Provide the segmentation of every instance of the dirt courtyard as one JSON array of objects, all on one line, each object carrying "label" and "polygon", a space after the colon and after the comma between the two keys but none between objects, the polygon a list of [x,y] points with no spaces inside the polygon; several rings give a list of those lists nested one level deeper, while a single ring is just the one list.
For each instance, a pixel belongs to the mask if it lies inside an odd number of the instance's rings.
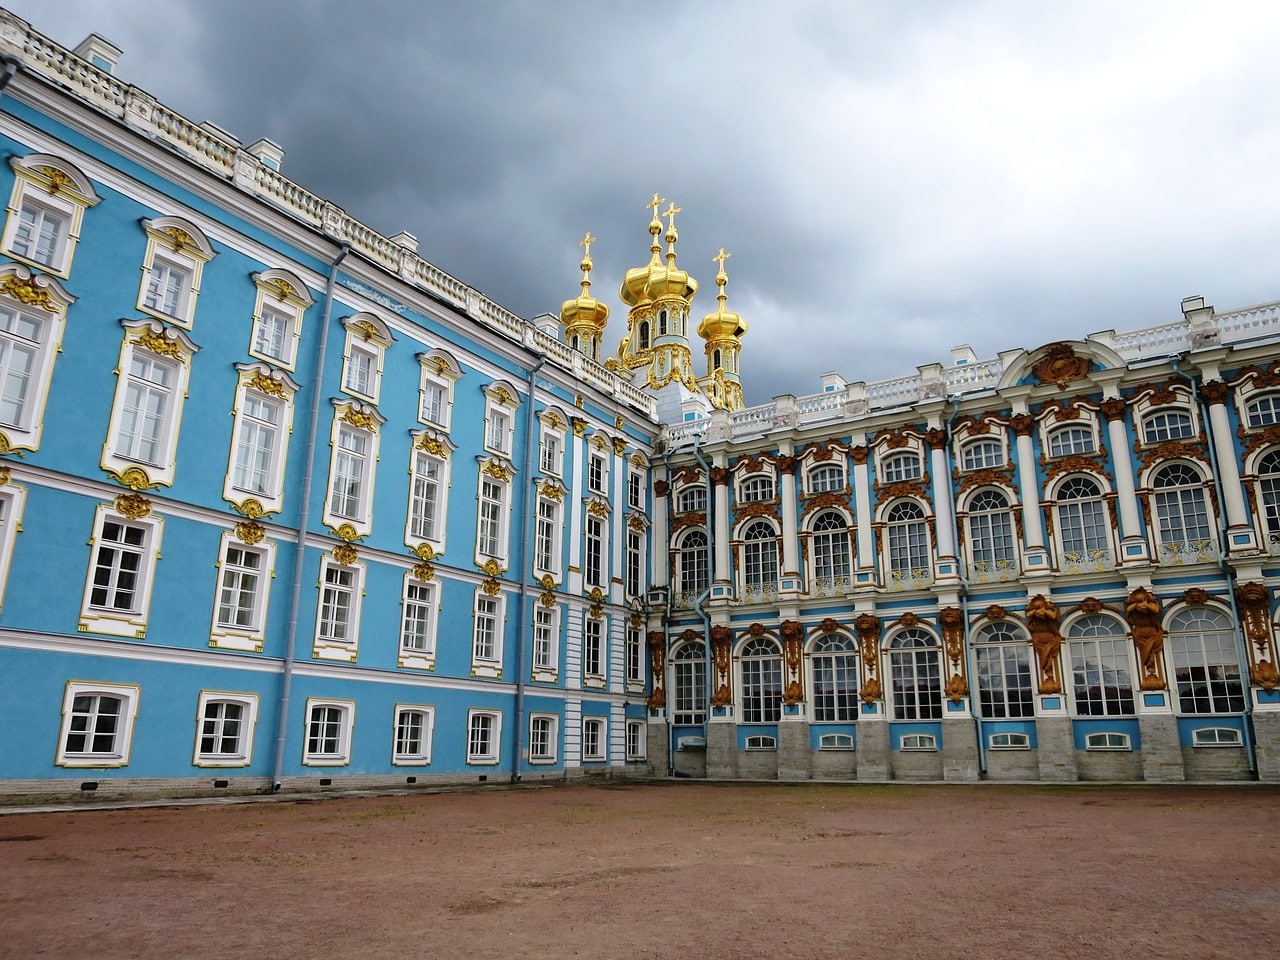
[{"label": "dirt courtyard", "polygon": [[1280,955],[1280,840],[1275,836],[1280,790],[1268,788],[1070,786],[734,785],[675,783],[555,787],[296,801],[0,815],[0,957],[191,958],[258,956],[272,958],[779,958],[1270,957]]}]

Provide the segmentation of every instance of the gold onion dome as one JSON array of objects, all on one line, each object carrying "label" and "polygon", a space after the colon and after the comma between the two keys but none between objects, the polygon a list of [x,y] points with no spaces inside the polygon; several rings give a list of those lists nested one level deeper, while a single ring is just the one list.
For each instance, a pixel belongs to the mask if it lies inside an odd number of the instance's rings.
[{"label": "gold onion dome", "polygon": [[697,330],[699,336],[707,341],[734,338],[739,338],[747,332],[747,325],[738,314],[726,308],[727,295],[725,290],[727,279],[724,262],[730,255],[722,248],[713,260],[719,263],[719,270],[715,279],[718,289],[717,298],[718,304],[715,311],[706,315],[700,323]]},{"label": "gold onion dome", "polygon": [[590,256],[590,244],[597,239],[588,232],[580,243],[584,248],[585,252],[580,264],[583,275],[581,282],[581,292],[578,297],[565,300],[560,308],[560,320],[565,327],[587,325],[596,328],[597,332],[602,332],[606,326],[609,314],[608,306],[590,295],[590,272],[593,268],[593,262]]},{"label": "gold onion dome", "polygon": [[651,257],[648,264],[627,270],[619,290],[619,298],[629,307],[634,307],[646,300],[645,289],[652,271],[663,269],[661,258],[661,245],[658,238],[662,231],[662,226],[657,210],[664,200],[656,192],[648,205],[653,209],[653,215],[648,228],[652,238],[650,248]]},{"label": "gold onion dome", "polygon": [[[650,269],[649,277],[644,289],[645,298],[651,300],[674,297],[689,301],[695,296],[698,288],[697,281],[689,276],[687,272],[676,266],[676,254],[675,247],[678,237],[674,222],[675,214],[681,212],[681,208],[672,203],[663,215],[668,217],[668,227],[664,238],[668,246],[665,265]],[[655,246],[651,249],[658,250],[655,237]],[[651,233],[654,225],[650,223]]]}]

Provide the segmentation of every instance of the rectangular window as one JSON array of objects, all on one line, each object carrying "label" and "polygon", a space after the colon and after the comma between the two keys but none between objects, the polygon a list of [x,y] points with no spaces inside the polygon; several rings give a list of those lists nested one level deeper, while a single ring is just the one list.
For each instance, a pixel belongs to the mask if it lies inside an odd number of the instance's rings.
[{"label": "rectangular window", "polygon": [[504,455],[509,455],[510,451],[509,437],[511,422],[509,414],[503,411],[491,407],[488,415],[485,439],[485,445],[490,451]]},{"label": "rectangular window", "polygon": [[642,593],[643,585],[642,571],[644,550],[644,535],[639,531],[629,529],[627,537],[626,566],[626,581],[625,585],[627,596],[636,597]]},{"label": "rectangular window", "polygon": [[586,519],[586,547],[584,561],[584,581],[589,586],[604,587],[604,522],[602,518],[589,514]]},{"label": "rectangular window", "polygon": [[481,480],[477,537],[477,546],[478,554],[485,557],[504,558],[506,551],[506,503],[507,485],[489,476],[483,476]]},{"label": "rectangular window", "polygon": [[500,658],[500,601],[496,597],[477,595],[474,616],[473,661],[497,662]]},{"label": "rectangular window", "polygon": [[640,510],[644,509],[644,499],[643,476],[637,472],[632,471],[628,473],[628,508],[635,510]]},{"label": "rectangular window", "polygon": [[587,761],[604,761],[606,757],[606,737],[605,733],[606,721],[601,718],[584,718],[582,722],[582,760]]},{"label": "rectangular window", "polygon": [[468,714],[467,739],[467,763],[473,765],[490,765],[497,764],[500,758],[501,713],[496,711],[470,710]]},{"label": "rectangular window", "polygon": [[294,313],[282,310],[265,303],[254,329],[252,352],[265,358],[291,364],[292,360],[292,331],[296,317]]},{"label": "rectangular window", "polygon": [[558,718],[554,715],[540,714],[533,714],[530,718],[528,759],[531,764],[546,764],[555,762],[557,753],[556,731]]},{"label": "rectangular window", "polygon": [[351,735],[355,706],[354,701],[324,701],[309,699],[307,703],[307,725],[303,764],[315,766],[339,766],[349,764],[351,753]]},{"label": "rectangular window", "polygon": [[537,502],[537,513],[535,527],[535,570],[553,573],[559,572],[559,504],[549,499],[539,498]]},{"label": "rectangular window", "polygon": [[344,391],[366,398],[376,399],[376,380],[378,360],[378,352],[351,341],[344,372],[343,385]]},{"label": "rectangular window", "polygon": [[25,499],[25,487],[9,485],[0,489],[0,609],[2,609],[8,573],[14,552],[16,536]]},{"label": "rectangular window", "polygon": [[629,624],[626,631],[626,681],[628,685],[642,685],[645,679],[644,668],[644,634],[641,627]]},{"label": "rectangular window", "polygon": [[130,351],[128,370],[124,383],[124,399],[119,431],[116,439],[115,452],[120,457],[146,464],[161,465],[166,457],[169,445],[170,420],[175,381],[175,364],[144,351]]},{"label": "rectangular window", "polygon": [[67,684],[63,704],[63,716],[56,764],[66,767],[120,767],[128,765],[134,721],[137,713],[140,690],[137,686],[72,682]]},{"label": "rectangular window", "polygon": [[540,470],[544,473],[556,476],[561,475],[562,449],[560,435],[552,431],[544,431],[541,436],[540,453],[539,460]]},{"label": "rectangular window", "polygon": [[80,170],[59,157],[37,153],[28,153],[22,156],[11,156],[8,165],[14,170],[13,189],[8,204],[9,216],[4,226],[2,248],[12,256],[43,267],[61,278],[69,277],[74,252],[80,234],[84,210],[101,202],[91,183]]},{"label": "rectangular window", "polygon": [[605,493],[606,460],[605,456],[598,452],[592,452],[588,464],[588,487],[592,492]]},{"label": "rectangular window", "polygon": [[416,452],[414,458],[411,489],[410,510],[410,532],[413,537],[424,540],[435,540],[439,538],[439,516],[438,507],[441,473],[441,461],[423,452]]},{"label": "rectangular window", "polygon": [[366,477],[369,467],[369,436],[363,431],[343,425],[337,430],[337,443],[334,454],[330,501],[330,512],[336,516],[351,519],[362,519],[364,515],[364,494]]},{"label": "rectangular window", "polygon": [[24,311],[0,302],[0,424],[23,428],[31,426],[33,401],[40,387],[40,371],[45,344],[47,323],[37,313]]},{"label": "rectangular window", "polygon": [[434,720],[434,709],[430,707],[397,705],[395,716],[395,731],[392,763],[398,765],[428,765],[431,760],[431,749]]},{"label": "rectangular window", "polygon": [[148,527],[116,519],[105,519],[98,537],[94,563],[90,603],[94,608],[129,613],[140,613],[142,608],[144,575],[146,567]]},{"label": "rectangular window", "polygon": [[15,256],[59,271],[63,253],[70,226],[70,217],[63,212],[37,203],[28,198],[23,200],[18,216],[18,221],[9,245],[9,249]]},{"label": "rectangular window", "polygon": [[277,475],[280,459],[279,452],[284,409],[284,403],[251,390],[245,390],[240,402],[236,424],[235,455],[233,470],[233,486],[237,489],[260,497],[275,498],[279,483]]},{"label": "rectangular window", "polygon": [[420,388],[420,405],[419,418],[424,422],[435,425],[444,425],[446,410],[446,388],[441,384],[434,381],[424,380]]},{"label": "rectangular window", "polygon": [[176,262],[169,262],[157,256],[153,261],[151,269],[145,274],[141,306],[147,310],[182,321],[186,321],[188,294],[191,288],[192,275],[189,268]]},{"label": "rectangular window", "polygon": [[250,764],[258,698],[251,694],[230,694],[205,692],[200,695],[198,706],[198,724],[193,765],[205,767],[241,767]]},{"label": "rectangular window", "polygon": [[221,627],[254,632],[260,628],[265,597],[266,578],[269,574],[264,565],[265,551],[227,543],[222,558],[216,623]]},{"label": "rectangular window", "polygon": [[584,676],[603,680],[605,661],[604,620],[588,618],[584,622],[583,655],[583,664]]},{"label": "rectangular window", "polygon": [[316,639],[317,647],[328,645],[337,645],[342,648],[342,655],[354,658],[354,648],[359,636],[359,618],[361,579],[361,567],[357,565],[345,565],[327,559],[322,562],[320,596]]},{"label": "rectangular window", "polygon": [[533,670],[538,671],[554,671],[556,667],[556,654],[558,646],[558,608],[544,606],[540,603],[535,607],[533,645]]},{"label": "rectangular window", "polygon": [[626,725],[626,759],[630,761],[644,761],[647,756],[647,748],[646,726],[644,720],[627,720]]},{"label": "rectangular window", "polygon": [[434,655],[435,642],[434,631],[434,611],[435,585],[407,578],[405,586],[400,642],[401,651],[428,656]]}]

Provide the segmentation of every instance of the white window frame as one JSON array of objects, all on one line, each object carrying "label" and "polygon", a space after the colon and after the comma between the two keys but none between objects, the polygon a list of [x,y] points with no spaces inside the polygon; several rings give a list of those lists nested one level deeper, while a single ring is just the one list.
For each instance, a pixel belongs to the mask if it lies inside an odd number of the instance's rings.
[{"label": "white window frame", "polygon": [[[424,544],[430,547],[433,554],[443,553],[446,543],[448,508],[448,498],[451,478],[452,454],[455,448],[446,436],[429,431],[411,431],[414,439],[410,449],[409,471],[409,496],[406,513],[405,544],[416,550]],[[435,466],[435,492],[432,524],[429,530],[421,530],[423,494],[432,480],[422,468]]]},{"label": "white window frame", "polygon": [[[433,580],[418,580],[410,570],[404,574],[402,589],[398,652],[398,666],[403,668],[435,670],[441,592],[439,584]],[[421,639],[421,644],[409,642]]]},{"label": "white window frame", "polygon": [[1109,751],[1124,752],[1132,750],[1130,734],[1113,731],[1096,731],[1087,733],[1085,739],[1087,751]]},{"label": "white window frame", "polygon": [[962,471],[969,472],[1003,467],[1006,462],[1006,455],[1003,444],[997,439],[990,437],[978,437],[964,443],[960,449]]},{"label": "white window frame", "polygon": [[[64,279],[69,277],[75,251],[81,233],[84,211],[101,201],[88,178],[74,165],[60,158],[46,154],[30,154],[9,159],[15,180],[8,207],[8,213],[3,234],[0,238],[0,249],[8,256]],[[16,241],[24,205],[65,217],[65,226],[59,229],[54,251],[47,262],[16,251]]]},{"label": "white window frame", "polygon": [[[294,399],[300,385],[285,372],[260,364],[237,363],[236,367],[239,375],[233,411],[232,437],[222,497],[248,514],[259,513],[267,517],[283,509],[285,472],[289,439],[292,431],[295,408]],[[260,490],[247,476],[242,478],[242,472],[251,475],[260,469],[267,476]],[[273,423],[260,413],[264,404],[278,408],[278,419]],[[262,438],[272,436],[271,448],[264,457]]]},{"label": "white window frame", "polygon": [[1027,733],[1012,731],[993,732],[989,737],[988,748],[992,750],[1030,750],[1030,737]]},{"label": "white window frame", "polygon": [[625,757],[627,761],[636,762],[642,762],[647,760],[647,726],[644,720],[628,718],[625,722]]},{"label": "white window frame", "polygon": [[516,412],[520,404],[518,394],[510,384],[498,381],[482,389],[486,398],[485,417],[483,427],[483,448],[490,453],[509,460],[514,449]]},{"label": "white window frame", "polygon": [[[418,421],[427,426],[446,432],[450,430],[455,384],[462,376],[461,368],[453,357],[443,350],[434,350],[416,355],[421,368],[419,390]],[[437,391],[440,399],[438,410],[433,409],[436,405],[427,403],[429,396]]]},{"label": "white window frame", "polygon": [[[139,685],[74,681],[67,681],[62,704],[62,719],[57,745],[55,765],[67,768],[116,768],[128,766],[130,758],[133,734],[140,698]],[[71,734],[93,736],[93,730],[73,730],[75,723],[74,703],[77,697],[108,697],[120,700],[121,704],[110,750],[68,750],[68,741]],[[92,718],[99,716],[95,709]]]},{"label": "white window frame", "polygon": [[[151,320],[121,320],[125,333],[116,370],[117,382],[106,442],[102,448],[101,467],[115,478],[123,480],[129,475],[141,474],[142,483],[125,483],[130,486],[172,485],[176,471],[176,452],[193,356],[199,349],[182,330]],[[158,422],[146,432],[154,434],[155,454],[149,458],[137,455],[138,451],[125,449],[126,438],[140,436],[139,418]],[[162,385],[137,374],[135,360],[141,365],[141,373],[149,368],[168,370],[170,381]],[[165,397],[165,408],[158,418],[153,411],[136,407],[138,399]]]},{"label": "white window frame", "polygon": [[[329,555],[321,559],[317,587],[317,602],[313,643],[313,658],[355,662],[358,654],[365,575],[365,566],[361,561],[345,565]],[[335,607],[339,593],[347,596],[345,636],[339,637],[336,630],[337,622],[333,614],[326,614],[326,608]],[[335,577],[348,574],[347,582],[341,584]]]},{"label": "white window frame", "polygon": [[752,503],[769,502],[777,498],[777,485],[775,477],[770,473],[754,473],[738,479],[737,503]]},{"label": "white window frame", "polygon": [[607,495],[609,483],[609,454],[602,449],[591,449],[588,453],[587,476],[587,490],[592,493]]},{"label": "white window frame", "polygon": [[630,466],[627,470],[627,505],[629,510],[642,511],[646,510],[645,495],[645,474],[634,466]]},{"label": "white window frame", "polygon": [[1240,729],[1231,727],[1199,727],[1193,730],[1192,746],[1196,748],[1240,748],[1243,742]]},{"label": "white window frame", "polygon": [[[23,398],[17,415],[8,414],[0,407],[0,427],[0,448],[33,451],[38,449],[43,428],[45,408],[56,359],[65,331],[67,308],[76,301],[55,279],[31,271],[19,264],[0,264],[0,305],[12,318],[6,322],[11,329],[0,332],[0,395],[9,394],[11,402],[16,404],[16,391],[21,388]],[[18,351],[29,358],[25,369],[18,367],[15,361]],[[37,328],[34,341],[23,330],[27,328]]]},{"label": "white window frame", "polygon": [[[256,544],[245,543],[232,532],[225,532],[221,535],[210,633],[210,646],[214,648],[258,652],[262,651],[265,639],[271,583],[274,573],[276,543],[267,538]],[[222,620],[223,598],[227,590],[238,595],[242,601],[247,597],[252,620],[246,624],[227,623]],[[245,555],[257,557],[260,565],[255,569],[240,563],[233,563],[232,551]],[[251,577],[255,579],[251,589],[246,591],[244,581]]]},{"label": "white window frame", "polygon": [[752,734],[745,737],[744,748],[747,751],[777,751],[777,737],[765,734]]},{"label": "white window frame", "polygon": [[341,388],[342,392],[371,404],[378,404],[386,350],[395,341],[388,325],[372,313],[362,312],[345,318],[342,322],[346,332],[341,375]]},{"label": "white window frame", "polygon": [[539,453],[539,471],[550,476],[561,477],[563,473],[564,449],[564,432],[545,424],[540,432]]},{"label": "white window frame", "polygon": [[818,749],[822,751],[852,751],[854,747],[854,739],[851,733],[820,733]]},{"label": "white window frame", "polygon": [[707,508],[707,498],[705,486],[701,483],[693,483],[680,488],[675,497],[676,506],[675,513],[705,513]]},{"label": "white window frame", "polygon": [[[138,310],[153,317],[190,329],[193,324],[195,310],[200,290],[203,268],[216,254],[202,231],[189,221],[176,217],[166,216],[141,221],[147,240],[141,271],[142,275],[136,305]],[[159,303],[153,298],[155,284],[163,276],[179,278],[176,300],[172,305],[165,304],[163,294]]]},{"label": "white window frame", "polygon": [[902,734],[899,743],[899,750],[905,752],[937,752],[937,736],[927,733]]},{"label": "white window frame", "polygon": [[[482,586],[476,590],[472,610],[473,624],[471,650],[471,675],[498,679],[501,675],[504,650],[504,639],[506,619],[506,595],[501,590],[495,594],[488,594]],[[486,622],[490,625],[492,632],[487,640],[483,632]]]},{"label": "white window frame", "polygon": [[[1142,415],[1139,430],[1142,446],[1156,446],[1163,443],[1184,440],[1191,440],[1196,437],[1197,425],[1195,414],[1192,409],[1180,406],[1162,406],[1147,411]],[[1186,432],[1179,432],[1175,435],[1170,427],[1175,422],[1180,425],[1185,422]]]},{"label": "white window frame", "polygon": [[26,496],[26,486],[6,482],[3,472],[0,472],[0,612],[3,609],[7,580],[15,550],[17,534],[22,530],[21,525]]},{"label": "white window frame", "polygon": [[549,574],[554,578],[559,576],[562,562],[564,518],[563,504],[560,500],[544,495],[539,495],[535,501],[535,528],[533,565],[535,580]]},{"label": "white window frame", "polygon": [[[531,713],[529,719],[528,761],[529,765],[548,765],[556,763],[558,759],[558,732],[559,716],[551,713]],[[534,750],[539,738],[535,734],[535,727],[543,727],[541,736],[545,741],[545,747],[541,752]]]},{"label": "white window frame", "polygon": [[587,616],[583,620],[582,647],[582,660],[583,686],[602,689],[606,684],[608,669],[608,620],[602,617]]},{"label": "white window frame", "polygon": [[[498,710],[472,708],[467,711],[466,742],[466,764],[473,766],[496,766],[501,760],[501,733],[503,714]],[[480,742],[483,735],[484,742]]]},{"label": "white window frame", "polygon": [[[306,285],[292,272],[280,269],[272,269],[251,275],[257,289],[251,328],[251,334],[248,354],[260,360],[290,370],[295,370],[304,314],[315,303]],[[269,320],[272,326],[279,323],[279,335],[274,337],[268,325]],[[278,348],[272,348],[271,343],[278,339]]]},{"label": "white window frame", "polygon": [[1265,392],[1249,398],[1244,405],[1244,418],[1245,428],[1250,431],[1262,430],[1272,426],[1280,425],[1280,394],[1273,392]]},{"label": "white window frame", "polygon": [[595,716],[584,716],[581,721],[581,762],[608,762],[608,718]]},{"label": "white window frame", "polygon": [[642,692],[645,684],[646,646],[645,632],[642,625],[627,623],[625,634],[625,652],[624,675],[627,689]]},{"label": "white window frame", "polygon": [[846,472],[843,462],[820,462],[812,465],[805,475],[805,487],[808,493],[814,494],[828,492],[841,492],[847,485]]},{"label": "white window frame", "polygon": [[626,596],[634,598],[642,597],[646,592],[644,571],[646,566],[646,537],[644,529],[637,529],[629,524],[626,533],[626,545],[624,561],[624,592]]},{"label": "white window frame", "polygon": [[1098,446],[1095,428],[1092,422],[1068,422],[1054,427],[1048,431],[1046,441],[1047,456],[1052,459],[1059,459],[1071,456],[1091,456],[1097,453]]},{"label": "white window frame", "polygon": [[531,659],[532,680],[540,682],[554,682],[558,676],[560,637],[561,611],[559,604],[548,606],[538,600],[535,606],[533,621],[533,629]]},{"label": "white window frame", "polygon": [[[433,705],[402,703],[396,703],[393,712],[392,741],[392,764],[396,766],[428,766],[431,762],[434,731],[435,709]],[[419,732],[419,750],[402,750],[401,723],[406,714],[420,717],[421,728]]]},{"label": "white window frame", "polygon": [[[305,706],[302,745],[302,762],[303,766],[320,767],[346,766],[351,762],[356,701],[350,700],[308,698]],[[312,750],[312,741],[315,736],[316,710],[337,710],[338,724],[335,750]],[[329,738],[326,731],[320,731],[327,742]]]},{"label": "white window frame", "polygon": [[884,454],[881,458],[879,470],[881,479],[886,483],[911,482],[922,481],[924,472],[923,460],[919,451],[911,450],[896,450]]},{"label": "white window frame", "polygon": [[608,555],[609,525],[608,518],[592,510],[593,502],[588,507],[583,525],[584,537],[582,570],[584,586],[604,589],[608,584]]},{"label": "white window frame", "polygon": [[[119,513],[115,504],[101,504],[96,508],[90,546],[89,562],[78,627],[79,631],[142,639],[146,633],[156,565],[159,559],[164,519],[149,512],[135,518]],[[110,584],[102,584],[112,593],[117,589],[116,573],[134,573],[133,602],[126,607],[105,603],[95,603],[95,577],[100,566],[110,574]],[[142,531],[141,543],[124,545],[130,549],[121,551],[104,538],[104,529],[108,525]],[[131,571],[112,561],[103,551],[113,550],[138,556],[138,568]]]},{"label": "white window frame", "polygon": [[[322,522],[336,532],[347,526],[349,535],[343,539],[354,539],[371,533],[374,492],[381,437],[380,427],[386,421],[375,409],[366,405],[339,400],[333,400],[335,412],[330,433],[331,455]],[[355,449],[344,445],[344,435],[364,440],[365,446],[359,457],[363,467],[353,509],[347,512],[347,504],[339,501],[338,481],[347,475],[338,473],[340,466],[354,459]]]},{"label": "white window frame", "polygon": [[492,559],[505,569],[507,562],[510,540],[510,524],[513,470],[499,463],[490,460],[482,463],[477,484],[476,545],[475,559],[478,565]]},{"label": "white window frame", "polygon": [[[192,762],[193,766],[213,768],[242,768],[251,764],[259,703],[258,695],[249,693],[202,690],[198,697]],[[225,718],[215,718],[216,725],[212,731],[206,734],[207,710],[213,704],[223,704],[240,706],[242,713],[234,751],[203,751],[202,747],[205,736],[212,736],[222,740]]]}]

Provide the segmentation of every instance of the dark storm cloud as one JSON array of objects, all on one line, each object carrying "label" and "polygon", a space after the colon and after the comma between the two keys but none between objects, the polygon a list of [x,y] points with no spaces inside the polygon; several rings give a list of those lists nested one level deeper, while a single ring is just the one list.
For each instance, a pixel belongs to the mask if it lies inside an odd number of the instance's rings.
[{"label": "dark storm cloud", "polygon": [[951,345],[969,342],[981,356],[1113,327],[1122,329],[1174,320],[1181,296],[1201,292],[1223,309],[1280,297],[1267,256],[1280,202],[1272,183],[1280,139],[1268,113],[1280,86],[1280,18],[1270,5],[1083,2],[1060,8],[1005,2],[589,3],[582,2],[354,3],[332,0],[115,2],[18,0],[8,4],[38,29],[70,47],[95,30],[125,49],[118,73],[190,117],[213,120],[248,143],[266,135],[286,147],[285,173],[384,233],[417,234],[423,255],[525,317],[551,311],[576,292],[578,241],[586,229],[596,234],[594,292],[614,308],[610,329],[615,344],[626,320],[615,290],[624,270],[647,259],[646,201],[655,189],[680,205],[680,262],[702,282],[694,314],[714,309],[714,253],[727,247],[730,303],[750,324],[743,364],[749,401],[815,391],[824,370],[869,380],[905,374],[921,363],[948,362]]}]

